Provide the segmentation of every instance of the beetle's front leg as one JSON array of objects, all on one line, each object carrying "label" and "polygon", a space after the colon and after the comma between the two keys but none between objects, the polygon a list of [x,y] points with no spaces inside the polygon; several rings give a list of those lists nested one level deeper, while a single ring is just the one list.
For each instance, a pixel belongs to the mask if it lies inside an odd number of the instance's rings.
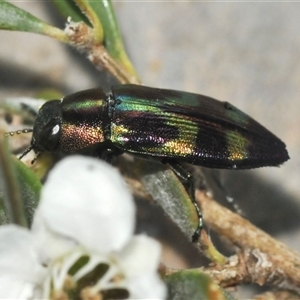
[{"label": "beetle's front leg", "polygon": [[109,147],[111,146],[103,148],[103,146],[98,152],[98,157],[103,160],[111,164],[113,163],[113,160],[115,157],[124,153],[123,151],[115,147]]},{"label": "beetle's front leg", "polygon": [[164,160],[163,163],[167,164],[170,168],[176,175],[178,178],[185,182],[188,186],[188,191],[191,198],[191,200],[196,210],[196,211],[198,218],[198,225],[192,237],[192,242],[197,242],[200,236],[200,233],[203,228],[203,218],[201,210],[195,198],[195,193],[194,182],[192,174],[185,169],[180,163],[176,161],[172,161]]}]

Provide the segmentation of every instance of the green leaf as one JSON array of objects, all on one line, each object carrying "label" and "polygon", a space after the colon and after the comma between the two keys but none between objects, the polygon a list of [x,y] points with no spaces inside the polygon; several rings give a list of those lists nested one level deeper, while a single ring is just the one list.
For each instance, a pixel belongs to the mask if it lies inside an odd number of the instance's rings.
[{"label": "green leaf", "polygon": [[82,12],[78,6],[77,6],[73,0],[63,0],[65,1],[59,0],[52,0],[57,9],[61,14],[61,15],[67,19],[69,17],[71,17],[72,21],[77,22],[83,22],[87,24],[88,26],[92,27],[92,26],[88,19]]},{"label": "green leaf", "polygon": [[[38,177],[25,165],[15,157],[10,154],[7,148],[5,140],[0,139],[0,224],[13,223],[23,226],[26,226],[32,223],[33,216],[39,200],[42,185]],[[2,133],[3,137],[4,133]]]},{"label": "green leaf", "polygon": [[[126,53],[123,42],[113,8],[111,1],[107,0],[98,0],[100,1],[86,0],[84,5],[90,4],[86,7],[91,7],[97,16],[99,21],[102,25],[104,33],[104,43],[108,53],[119,63],[131,74],[136,77],[138,77],[136,72],[131,63]],[[93,27],[97,26],[98,22],[94,21],[86,14],[82,13],[78,7],[74,2],[80,2],[80,0],[68,0],[64,1],[58,0],[52,0],[61,13],[66,17],[71,16],[72,20],[76,22],[83,21],[88,25]]]},{"label": "green leaf", "polygon": [[27,222],[24,211],[24,208],[20,191],[19,183],[16,170],[8,150],[6,141],[3,138],[5,133],[2,133],[0,140],[0,189],[2,201],[2,208],[6,208],[1,212],[1,218],[3,222],[8,223],[8,222],[17,224],[21,226],[27,227]]},{"label": "green leaf", "polygon": [[126,53],[125,49],[117,21],[112,4],[111,0],[101,0],[97,1],[89,0],[88,1],[100,20],[102,24],[104,32],[104,36],[105,46],[109,54],[126,69],[129,73],[138,78],[137,74]]},{"label": "green leaf", "polygon": [[101,22],[101,20],[97,15],[94,10],[91,4],[94,3],[101,3],[101,1],[97,2],[88,0],[74,0],[77,5],[78,5],[80,9],[85,15],[88,19],[92,25],[94,38],[95,43],[103,43],[103,30]]},{"label": "green leaf", "polygon": [[176,175],[168,168],[160,163],[152,162],[150,164],[145,160],[140,159],[136,162],[138,175],[141,179],[143,185],[147,191],[153,198],[157,202],[161,205],[166,214],[172,219],[187,236],[191,239],[194,232],[198,224],[198,219],[194,205],[193,205],[189,196],[184,187]]},{"label": "green leaf", "polygon": [[101,43],[103,42],[103,30],[102,25],[100,20],[91,6],[88,0],[67,0],[63,1],[59,0],[51,0],[55,5],[59,11],[65,18],[70,17],[73,22],[83,22],[87,25],[93,28],[94,41]]},{"label": "green leaf", "polygon": [[[6,169],[8,167],[1,168],[1,173],[7,174],[1,178],[0,199],[0,225],[13,222],[20,225],[28,223],[30,225],[32,222],[33,216],[39,201],[42,184],[36,175],[24,164],[15,157],[11,158],[9,154],[5,159],[5,164],[9,164],[12,170],[13,177],[8,177]],[[18,220],[23,218],[22,214],[27,222],[19,221]],[[11,195],[12,192],[18,196]],[[14,216],[11,216],[11,211]],[[4,177],[6,179],[3,183]]]},{"label": "green leaf", "polygon": [[166,277],[166,282],[168,286],[169,293],[168,298],[174,300],[189,299],[222,300],[234,300],[231,294],[226,292],[219,286],[208,276],[196,270],[184,270],[171,274]]},{"label": "green leaf", "polygon": [[104,29],[105,35],[105,44],[106,48],[113,58],[117,58],[121,56],[123,52],[125,52],[119,28],[111,1],[107,0],[103,0],[99,1],[89,1],[91,6],[100,19]]},{"label": "green leaf", "polygon": [[39,19],[27,12],[17,7],[10,3],[0,0],[0,29],[16,31],[22,31],[36,33],[46,35],[54,38],[63,42],[68,42],[69,38],[64,32],[58,28],[52,26]]},{"label": "green leaf", "polygon": [[[112,4],[109,0],[101,0],[97,1],[91,0],[87,0],[84,4],[92,8],[96,14],[104,29],[105,39],[105,46],[107,50],[113,58],[119,58],[125,54],[124,46],[122,40],[119,28],[117,22]],[[89,19],[75,3],[76,1],[79,5],[80,0],[68,0],[64,1],[58,0],[52,0],[61,13],[67,18],[69,15],[72,19],[72,21],[78,22],[83,21],[88,25],[94,27],[95,23],[94,25]]]},{"label": "green leaf", "polygon": [[32,222],[33,216],[39,201],[42,185],[39,179],[32,170],[19,160],[15,158],[14,160],[17,173],[18,183],[19,181],[20,190],[27,219],[30,225]]}]

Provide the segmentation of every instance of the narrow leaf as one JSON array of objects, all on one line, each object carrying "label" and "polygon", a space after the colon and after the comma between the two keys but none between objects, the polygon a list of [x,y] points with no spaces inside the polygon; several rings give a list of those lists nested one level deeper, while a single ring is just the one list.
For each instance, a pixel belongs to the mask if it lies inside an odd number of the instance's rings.
[{"label": "narrow leaf", "polygon": [[15,165],[17,173],[17,176],[20,188],[21,195],[28,223],[31,224],[32,222],[33,216],[39,201],[42,185],[39,179],[35,173],[23,163],[19,160],[15,158]]},{"label": "narrow leaf", "polygon": [[68,42],[69,40],[68,36],[63,31],[58,28],[52,26],[39,19],[27,12],[17,7],[10,3],[0,0],[0,29],[16,31],[22,31],[36,33],[46,35],[54,38],[63,42]]},{"label": "narrow leaf", "polygon": [[52,0],[52,1],[57,9],[63,17],[67,19],[69,17],[71,17],[71,20],[75,22],[83,22],[87,24],[87,25],[91,27],[92,26],[88,19],[87,18],[82,12],[78,6],[77,6],[73,0],[67,0],[63,1],[59,0]]},{"label": "narrow leaf", "polygon": [[27,227],[27,224],[21,195],[16,171],[12,162],[11,157],[7,148],[6,141],[2,138],[4,137],[4,133],[1,134],[0,143],[0,189],[2,196],[3,203],[8,217],[9,222],[17,224],[21,226]]},{"label": "narrow leaf", "polygon": [[220,287],[208,276],[195,270],[184,270],[172,274],[166,277],[166,282],[168,286],[169,294],[168,299],[197,299],[216,300],[214,299],[223,300],[235,300],[229,293],[224,293],[224,290]]},{"label": "narrow leaf", "polygon": [[109,54],[126,69],[129,73],[138,78],[137,74],[126,53],[125,49],[117,21],[112,4],[110,0],[101,0],[99,1],[87,0],[90,4],[90,5],[94,10],[101,22],[103,27],[104,32],[104,36],[105,46]]},{"label": "narrow leaf", "polygon": [[92,8],[87,0],[67,0],[63,1],[59,0],[51,0],[55,5],[61,14],[66,18],[71,17],[72,22],[83,22],[87,25],[93,28],[94,38],[95,42],[103,43],[103,30],[102,26],[101,21],[96,14]]},{"label": "narrow leaf", "polygon": [[154,200],[158,202],[169,216],[191,240],[199,221],[198,220],[195,208],[191,201],[191,200],[185,189],[176,175],[172,171],[161,164],[153,162],[150,164],[144,160],[138,160],[137,164],[138,172],[144,187]]},{"label": "narrow leaf", "polygon": [[[102,43],[103,41],[103,30],[101,22],[101,18],[100,20],[90,4],[93,3],[98,3],[96,2],[92,2],[88,0],[74,0],[84,14],[88,19],[92,25],[93,26],[94,40],[97,43]],[[99,3],[101,2],[100,0]]]}]

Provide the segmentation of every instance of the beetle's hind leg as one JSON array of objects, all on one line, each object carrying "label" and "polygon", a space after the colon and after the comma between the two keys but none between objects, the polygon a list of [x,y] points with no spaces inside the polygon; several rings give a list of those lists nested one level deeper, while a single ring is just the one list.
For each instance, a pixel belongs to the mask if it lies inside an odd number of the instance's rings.
[{"label": "beetle's hind leg", "polygon": [[163,161],[164,164],[165,162],[176,175],[177,177],[183,181],[188,185],[188,191],[197,214],[198,220],[198,224],[196,229],[194,233],[193,232],[192,240],[193,242],[197,242],[200,236],[200,233],[203,228],[203,218],[201,210],[195,198],[195,191],[194,182],[192,174],[185,169],[179,162],[175,161],[171,161],[165,160],[167,161]]}]

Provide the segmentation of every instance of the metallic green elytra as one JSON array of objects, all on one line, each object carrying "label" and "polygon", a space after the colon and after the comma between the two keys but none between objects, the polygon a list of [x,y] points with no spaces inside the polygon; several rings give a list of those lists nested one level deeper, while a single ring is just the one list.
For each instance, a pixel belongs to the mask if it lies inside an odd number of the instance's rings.
[{"label": "metallic green elytra", "polygon": [[[51,152],[75,153],[87,151],[91,154],[103,157],[103,153],[108,156],[126,152],[148,158],[156,158],[169,164],[176,174],[193,186],[191,175],[179,168],[179,162],[185,162],[210,168],[229,169],[246,169],[267,166],[277,166],[289,159],[285,144],[273,134],[253,119],[229,103],[216,100],[206,96],[179,91],[160,89],[136,85],[120,85],[112,87],[111,92],[105,94],[102,89],[93,89],[79,92],[65,97],[61,100],[54,100],[46,102],[38,112],[34,126],[31,146],[22,154],[21,158],[33,149],[37,153],[46,151]],[[193,195],[192,199],[198,215],[199,223],[192,240],[197,240],[202,226],[202,215]]]},{"label": "metallic green elytra", "polygon": [[254,120],[244,113],[228,103],[219,101],[205,96],[182,92],[137,86],[130,86],[126,85],[113,88],[111,96],[116,102],[111,120],[110,141],[123,151],[160,158],[164,157],[212,168],[230,169],[232,168],[243,169],[267,166],[277,166],[289,158],[284,144],[274,135]]}]

